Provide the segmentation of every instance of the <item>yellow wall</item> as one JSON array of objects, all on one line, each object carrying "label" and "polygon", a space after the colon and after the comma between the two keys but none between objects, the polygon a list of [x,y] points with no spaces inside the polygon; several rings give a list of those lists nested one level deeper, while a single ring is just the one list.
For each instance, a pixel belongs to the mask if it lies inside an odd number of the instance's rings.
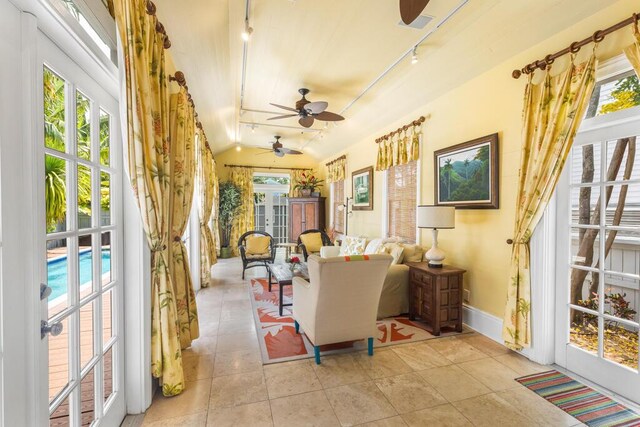
[{"label": "yellow wall", "polygon": [[[520,156],[522,99],[526,78],[515,80],[510,76],[513,70],[567,46],[571,43],[630,16],[639,7],[636,0],[623,0],[516,56],[395,122],[375,130],[369,137],[321,162],[322,164],[341,154],[348,154],[348,177],[355,170],[376,164],[376,138],[422,115],[432,115],[425,123],[421,167],[421,204],[432,204],[434,199],[433,151],[497,132],[500,137],[500,210],[457,210],[456,215],[456,228],[452,230],[441,230],[439,237],[440,246],[447,252],[447,262],[469,270],[465,276],[465,287],[471,291],[470,305],[502,318],[506,296],[510,250],[505,241],[512,236]],[[374,211],[355,211],[349,221],[350,235],[380,236],[382,228],[382,186],[383,172],[376,172],[374,178]],[[598,55],[603,60],[619,54],[624,47],[632,43],[631,28],[609,35],[599,48]],[[427,247],[431,244],[430,232],[422,231],[421,243]],[[553,67],[559,71],[567,64],[557,60]],[[583,48],[579,59],[588,54],[591,48]],[[351,194],[350,184],[345,193]]]},{"label": "yellow wall", "polygon": [[[292,167],[299,168],[313,168],[320,178],[324,175],[324,170],[320,168],[317,160],[310,156],[305,154],[299,155],[286,155],[280,158],[271,153],[262,154],[267,151],[256,148],[242,147],[241,151],[232,148],[214,156],[216,163],[216,168],[219,179],[223,181],[228,179],[229,173],[229,168],[223,166],[226,164],[247,165],[257,165],[263,168],[256,168],[256,171],[263,171],[285,173],[289,171],[283,170],[269,170],[265,167],[279,167],[288,168]],[[323,185],[322,191],[324,195],[326,185]]]}]

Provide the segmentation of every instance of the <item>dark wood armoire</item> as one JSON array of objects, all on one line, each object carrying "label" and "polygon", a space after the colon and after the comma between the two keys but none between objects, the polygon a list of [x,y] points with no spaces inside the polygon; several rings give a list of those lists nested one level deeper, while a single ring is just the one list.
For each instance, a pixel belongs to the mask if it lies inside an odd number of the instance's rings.
[{"label": "dark wood armoire", "polygon": [[289,224],[289,241],[293,243],[297,243],[297,239],[302,232],[309,229],[316,229],[325,230],[325,197],[290,197],[288,200]]}]

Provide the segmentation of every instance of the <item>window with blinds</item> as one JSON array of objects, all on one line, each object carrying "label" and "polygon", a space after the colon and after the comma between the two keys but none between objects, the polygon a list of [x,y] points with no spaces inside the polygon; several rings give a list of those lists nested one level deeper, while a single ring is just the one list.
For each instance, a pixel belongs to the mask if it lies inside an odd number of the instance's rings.
[{"label": "window with blinds", "polygon": [[394,166],[387,170],[387,208],[388,218],[387,237],[399,237],[409,242],[414,243],[416,239],[416,217],[417,195],[417,162],[413,161],[403,165]]},{"label": "window with blinds", "polygon": [[337,233],[344,233],[344,211],[340,211],[338,207],[345,202],[344,191],[344,180],[340,180],[331,183],[332,204],[332,214],[333,221],[332,226]]}]

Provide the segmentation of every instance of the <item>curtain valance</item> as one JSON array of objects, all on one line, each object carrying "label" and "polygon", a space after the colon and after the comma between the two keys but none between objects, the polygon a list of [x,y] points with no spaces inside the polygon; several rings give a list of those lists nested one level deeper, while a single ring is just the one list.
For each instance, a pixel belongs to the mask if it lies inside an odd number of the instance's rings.
[{"label": "curtain valance", "polygon": [[417,125],[393,134],[392,136],[383,138],[378,144],[378,152],[376,164],[376,171],[386,170],[393,166],[405,164],[420,158],[420,140],[422,136],[422,125]]},{"label": "curtain valance", "polygon": [[343,156],[327,163],[327,183],[337,182],[345,179],[346,175],[346,162],[347,164],[346,156]]}]

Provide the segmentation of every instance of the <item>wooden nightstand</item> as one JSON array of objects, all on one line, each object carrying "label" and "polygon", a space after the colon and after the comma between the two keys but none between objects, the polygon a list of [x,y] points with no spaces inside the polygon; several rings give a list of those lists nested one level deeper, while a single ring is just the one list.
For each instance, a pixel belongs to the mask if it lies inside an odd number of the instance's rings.
[{"label": "wooden nightstand", "polygon": [[426,262],[414,263],[406,263],[410,268],[409,279],[409,316],[412,321],[418,316],[431,327],[431,334],[439,336],[442,327],[452,327],[458,332],[462,332],[462,307],[463,275],[465,270],[446,265],[441,268],[430,268]]}]

